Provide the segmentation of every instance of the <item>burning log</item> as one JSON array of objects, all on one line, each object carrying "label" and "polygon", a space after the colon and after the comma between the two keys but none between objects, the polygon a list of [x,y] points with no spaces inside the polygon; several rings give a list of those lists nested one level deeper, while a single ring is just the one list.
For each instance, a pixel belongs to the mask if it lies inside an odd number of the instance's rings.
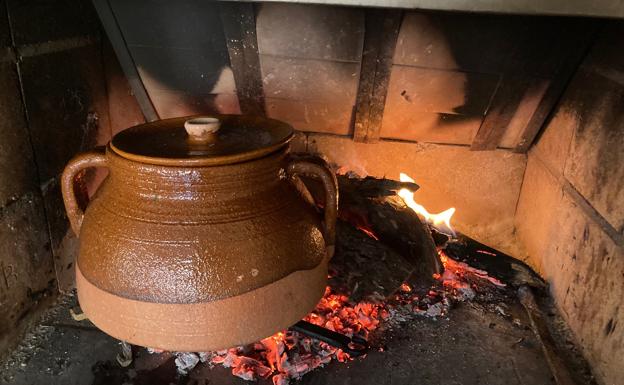
[{"label": "burning log", "polygon": [[547,286],[543,279],[536,274],[530,267],[521,261],[499,251],[489,247],[463,234],[458,234],[456,239],[450,240],[447,239],[443,241],[444,252],[450,257],[458,261],[463,262],[471,266],[482,270],[486,270],[490,275],[517,288],[526,285],[539,289],[543,289]]},{"label": "burning log", "polygon": [[[434,275],[442,274],[443,268],[429,228],[398,196],[399,191],[404,190],[415,191],[419,186],[415,183],[373,178],[374,177],[359,178],[340,175],[338,179],[340,195],[339,200],[339,218],[350,223],[370,236],[380,241],[404,257],[413,268],[409,282],[413,284],[417,290],[425,292],[434,282]],[[311,179],[302,180],[317,202],[322,205],[321,185]]]},{"label": "burning log", "polygon": [[[368,205],[364,204],[356,206],[351,206],[354,210],[358,207],[367,207],[366,213],[372,232],[384,243],[395,250],[409,261],[415,267],[408,281],[415,287],[425,291],[433,284],[435,275],[443,273],[443,267],[428,226],[421,221],[417,215],[403,204],[400,198],[394,197],[372,200]],[[349,205],[343,209],[350,210]]]},{"label": "burning log", "polygon": [[352,177],[345,175],[339,175],[338,177],[340,192],[348,197],[373,198],[396,196],[401,189],[406,189],[410,191],[415,191],[419,189],[419,185],[414,182],[390,180],[391,179],[380,179],[368,176],[364,178]]}]

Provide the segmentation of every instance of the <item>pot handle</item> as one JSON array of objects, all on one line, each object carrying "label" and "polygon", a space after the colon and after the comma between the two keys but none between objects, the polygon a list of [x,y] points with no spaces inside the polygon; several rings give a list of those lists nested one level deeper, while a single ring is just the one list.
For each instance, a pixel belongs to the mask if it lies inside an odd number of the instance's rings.
[{"label": "pot handle", "polygon": [[80,207],[76,199],[76,195],[74,189],[74,181],[77,174],[84,169],[92,167],[107,167],[107,159],[105,154],[98,152],[86,152],[78,155],[72,159],[66,166],[62,174],[61,183],[62,194],[68,218],[72,229],[78,237],[84,216],[84,212]]},{"label": "pot handle", "polygon": [[323,164],[318,164],[312,161],[306,160],[292,160],[287,167],[286,172],[289,177],[300,175],[313,177],[320,180],[323,185],[325,192],[324,223],[324,237],[326,246],[328,250],[329,257],[333,256],[336,234],[335,236],[338,205],[338,185],[336,177],[323,160],[319,158],[315,158]]}]

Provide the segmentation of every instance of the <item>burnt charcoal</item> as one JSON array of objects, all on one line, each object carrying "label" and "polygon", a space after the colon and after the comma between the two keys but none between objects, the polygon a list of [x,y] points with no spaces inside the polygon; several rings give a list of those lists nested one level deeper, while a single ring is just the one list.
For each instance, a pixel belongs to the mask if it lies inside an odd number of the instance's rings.
[{"label": "burnt charcoal", "polygon": [[418,275],[424,288],[433,283],[433,275],[443,273],[443,267],[441,262],[429,228],[411,209],[405,207],[401,199],[397,197],[388,197],[379,202],[372,202],[369,207],[368,218],[372,230],[378,237],[380,241],[387,244],[415,266],[414,274]]},{"label": "burnt charcoal", "polygon": [[419,185],[412,182],[404,182],[387,179],[380,179],[368,176],[364,178],[351,177],[339,175],[338,178],[340,189],[340,191],[348,197],[356,194],[360,197],[373,198],[377,198],[396,195],[399,190],[404,188],[413,192],[419,189]]},{"label": "burnt charcoal", "polygon": [[391,296],[413,272],[414,266],[407,262],[404,258],[389,247],[373,238],[369,235],[346,222],[339,220],[337,224],[337,237],[336,252],[329,265],[331,276],[329,282],[331,286],[350,294],[350,299],[358,302],[366,296],[376,293],[385,298]]},{"label": "burnt charcoal", "polygon": [[451,238],[447,235],[438,231],[435,229],[430,227],[432,237],[436,247],[442,247],[446,245],[447,243]]},{"label": "burnt charcoal", "polygon": [[465,263],[472,267],[486,271],[492,276],[507,284],[517,287],[524,285],[528,285],[539,289],[543,289],[547,286],[543,279],[526,264],[521,261],[477,241],[463,234],[457,234],[457,238],[447,242],[444,250],[447,255],[455,260]]}]

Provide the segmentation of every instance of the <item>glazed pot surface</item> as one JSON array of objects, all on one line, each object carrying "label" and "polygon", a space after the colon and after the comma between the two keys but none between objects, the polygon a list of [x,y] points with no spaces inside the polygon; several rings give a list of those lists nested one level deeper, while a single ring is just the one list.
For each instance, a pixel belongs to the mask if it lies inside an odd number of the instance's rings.
[{"label": "glazed pot surface", "polygon": [[283,176],[287,161],[284,151],[253,161],[240,164],[189,169],[174,167],[148,165],[127,160],[109,150],[107,154],[110,174],[87,209],[81,231],[78,264],[85,278],[101,289],[125,298],[160,303],[197,303],[217,300],[242,294],[281,279],[293,272],[315,268],[325,258],[325,246],[319,216],[312,207],[299,197],[293,185]]}]

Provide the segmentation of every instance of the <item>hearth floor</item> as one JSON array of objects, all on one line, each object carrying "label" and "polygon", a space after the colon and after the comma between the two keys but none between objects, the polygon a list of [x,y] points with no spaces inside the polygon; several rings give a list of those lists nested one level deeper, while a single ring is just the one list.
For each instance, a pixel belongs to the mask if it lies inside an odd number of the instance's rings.
[{"label": "hearth floor", "polygon": [[[381,319],[379,326],[370,336],[371,349],[366,356],[344,363],[333,360],[325,366],[304,375],[299,384],[480,385],[546,385],[555,384],[539,343],[529,326],[529,321],[511,286],[501,289],[491,285],[476,285],[476,296],[468,301],[451,301],[451,307],[434,318],[415,313],[411,305],[399,305],[389,308],[389,318]],[[0,362],[0,384],[33,385],[189,385],[250,384],[221,366],[210,367],[208,363],[199,364],[188,376],[177,375],[173,354],[149,354],[145,348],[134,348],[134,360],[130,366],[121,368],[116,358],[121,351],[120,343],[99,330],[87,320],[76,321],[69,313],[77,305],[75,295],[65,295],[48,313],[5,362]],[[329,287],[339,293],[348,293],[355,303],[374,296],[392,299],[405,282],[418,286],[411,278],[419,260],[409,260],[349,224],[338,222],[336,252],[330,263]],[[593,384],[590,372],[564,331],[565,327],[551,304],[544,303],[545,315],[553,332],[560,332],[556,339],[559,347],[570,363],[578,385]],[[259,380],[260,385],[273,383],[270,378]],[[549,302],[547,297],[537,297],[541,301]]]},{"label": "hearth floor", "polygon": [[[554,383],[538,342],[530,330],[472,303],[461,303],[451,311],[448,317],[438,319],[416,318],[384,332],[377,345],[367,356],[344,364],[335,361],[304,376],[300,384],[443,384],[542,385]],[[139,371],[132,365],[124,369],[116,362],[116,356],[120,351],[120,343],[94,327],[89,321],[74,321],[68,310],[75,305],[75,297],[69,296],[62,299],[35,331],[26,337],[21,345],[5,363],[0,378],[0,384],[38,385],[115,384],[190,384],[188,377],[177,377],[172,359],[166,360],[156,369],[149,371]],[[243,380],[232,376],[228,369],[217,367],[205,371],[205,384],[249,384]],[[513,313],[522,314],[520,307],[512,308]]]}]

